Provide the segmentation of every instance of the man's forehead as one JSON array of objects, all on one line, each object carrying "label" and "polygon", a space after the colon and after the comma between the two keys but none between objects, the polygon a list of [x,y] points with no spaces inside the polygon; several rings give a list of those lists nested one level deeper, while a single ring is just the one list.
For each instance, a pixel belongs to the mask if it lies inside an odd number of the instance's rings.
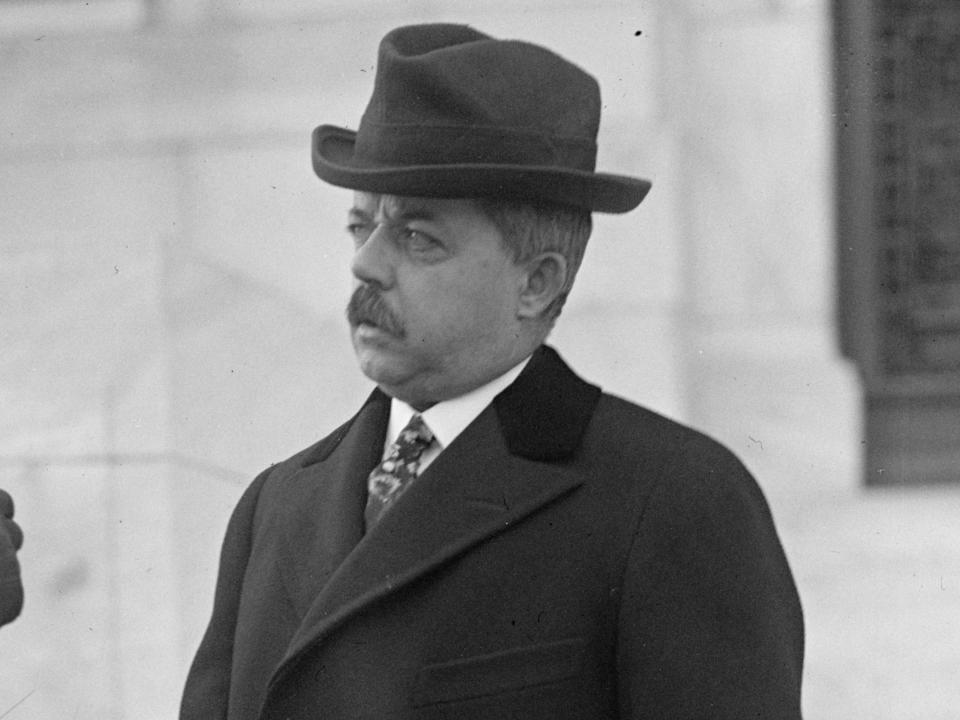
[{"label": "man's forehead", "polygon": [[414,218],[429,219],[457,212],[476,212],[476,203],[471,199],[446,199],[382,194],[356,191],[354,195],[354,202],[351,212],[361,214],[372,218],[377,217],[395,220],[401,218],[409,219]]}]

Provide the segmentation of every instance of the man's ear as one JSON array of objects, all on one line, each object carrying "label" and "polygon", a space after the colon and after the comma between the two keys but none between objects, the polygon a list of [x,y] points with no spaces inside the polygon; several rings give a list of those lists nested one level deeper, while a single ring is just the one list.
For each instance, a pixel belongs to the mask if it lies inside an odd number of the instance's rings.
[{"label": "man's ear", "polygon": [[518,317],[524,319],[535,319],[541,317],[545,310],[562,292],[566,282],[568,269],[567,261],[561,253],[551,251],[539,254],[525,263],[524,283],[519,296]]}]

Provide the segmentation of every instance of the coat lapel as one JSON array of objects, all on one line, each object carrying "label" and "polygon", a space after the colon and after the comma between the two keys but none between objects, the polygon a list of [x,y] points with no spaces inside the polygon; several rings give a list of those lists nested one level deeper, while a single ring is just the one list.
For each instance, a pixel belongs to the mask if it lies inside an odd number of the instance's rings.
[{"label": "coat lapel", "polygon": [[[577,378],[549,347],[540,349],[514,384],[504,391],[460,436],[451,443],[370,532],[363,537],[319,590],[270,685],[276,684],[299,657],[359,610],[381,597],[395,591],[488,538],[505,530],[582,483],[582,476],[570,470],[564,461],[576,453],[601,391]],[[325,461],[326,471],[355,472],[348,457],[349,443],[343,442]],[[383,448],[381,432],[376,454]],[[369,471],[376,459],[364,467]]]},{"label": "coat lapel", "polygon": [[298,614],[302,618],[335,571],[363,537],[363,510],[366,497],[366,476],[380,460],[389,413],[390,398],[376,389],[356,416],[308,452],[302,462],[303,468],[290,478],[282,489],[283,499],[276,504],[283,510],[276,523],[281,545],[276,557],[286,590]]}]

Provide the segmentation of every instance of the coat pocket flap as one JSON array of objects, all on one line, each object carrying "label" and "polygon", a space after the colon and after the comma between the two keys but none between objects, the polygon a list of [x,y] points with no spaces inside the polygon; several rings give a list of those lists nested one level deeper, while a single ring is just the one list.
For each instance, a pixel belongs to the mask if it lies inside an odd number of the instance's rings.
[{"label": "coat pocket flap", "polygon": [[419,706],[485,696],[561,680],[578,674],[582,666],[586,641],[578,638],[531,646],[524,646],[495,653],[424,666],[418,673],[413,694],[414,705]]}]

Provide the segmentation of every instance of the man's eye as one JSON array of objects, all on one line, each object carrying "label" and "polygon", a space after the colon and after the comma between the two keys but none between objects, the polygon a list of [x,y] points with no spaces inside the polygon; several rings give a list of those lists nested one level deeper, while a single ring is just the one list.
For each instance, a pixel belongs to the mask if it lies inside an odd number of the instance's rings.
[{"label": "man's eye", "polygon": [[439,248],[440,244],[438,240],[424,232],[414,229],[406,228],[403,233],[404,241],[408,249],[414,252],[421,252],[430,251]]},{"label": "man's eye", "polygon": [[369,237],[374,229],[371,223],[356,222],[348,224],[347,231],[357,245],[363,244]]}]

